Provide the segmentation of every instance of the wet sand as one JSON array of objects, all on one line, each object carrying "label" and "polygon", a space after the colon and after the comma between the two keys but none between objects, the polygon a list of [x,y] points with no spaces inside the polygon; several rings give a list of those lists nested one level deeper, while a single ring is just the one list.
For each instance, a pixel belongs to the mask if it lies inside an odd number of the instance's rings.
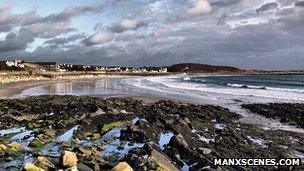
[{"label": "wet sand", "polygon": [[31,81],[23,81],[11,83],[6,83],[0,84],[0,99],[5,99],[12,98],[13,95],[21,93],[24,90],[34,87],[52,84],[59,83],[64,83],[72,81],[77,81],[96,80],[100,80],[108,78],[120,78],[124,76],[104,76],[106,77],[91,78],[69,79],[53,80],[49,80]]}]

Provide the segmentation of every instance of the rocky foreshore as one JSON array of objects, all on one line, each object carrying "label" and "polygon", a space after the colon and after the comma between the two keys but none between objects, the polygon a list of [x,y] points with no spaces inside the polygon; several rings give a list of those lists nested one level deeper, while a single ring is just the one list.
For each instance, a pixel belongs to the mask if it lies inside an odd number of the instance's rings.
[{"label": "rocky foreshore", "polygon": [[[0,134],[1,138],[0,151],[0,170],[18,170],[23,169],[29,171],[58,170],[78,170],[82,171],[99,170],[112,170],[116,171],[127,170],[231,170],[275,170],[280,169],[284,170],[288,168],[268,167],[213,167],[213,158],[280,158],[303,157],[304,147],[304,134],[279,130],[265,130],[257,126],[240,123],[238,120],[241,116],[226,109],[218,106],[186,104],[170,101],[161,101],[154,103],[147,103],[129,98],[108,98],[81,96],[69,96],[46,95],[42,96],[19,99],[0,100]],[[292,168],[300,170],[304,168]]]},{"label": "rocky foreshore", "polygon": [[245,104],[241,106],[247,109],[248,109],[253,112],[264,116],[268,118],[274,118],[279,119],[282,123],[286,123],[290,125],[292,125],[303,128],[304,130],[304,104],[286,103],[272,103],[268,104]]}]

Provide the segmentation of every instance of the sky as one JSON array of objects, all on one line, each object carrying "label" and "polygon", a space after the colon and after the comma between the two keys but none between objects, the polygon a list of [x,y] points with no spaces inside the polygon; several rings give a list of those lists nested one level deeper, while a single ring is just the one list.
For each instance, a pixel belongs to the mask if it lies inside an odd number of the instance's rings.
[{"label": "sky", "polygon": [[178,63],[202,63],[214,65],[227,65],[247,69],[286,70],[293,69],[304,69],[304,0],[4,0],[0,0],[0,60],[20,59],[28,61],[56,61],[60,63],[89,64],[97,65],[144,66],[165,66]]}]

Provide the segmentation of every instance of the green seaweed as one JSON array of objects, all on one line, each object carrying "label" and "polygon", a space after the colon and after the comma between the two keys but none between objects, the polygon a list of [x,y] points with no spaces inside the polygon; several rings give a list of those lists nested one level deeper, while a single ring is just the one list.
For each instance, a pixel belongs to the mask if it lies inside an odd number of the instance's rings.
[{"label": "green seaweed", "polygon": [[98,133],[93,133],[93,137],[92,138],[93,140],[97,140],[101,138],[101,135]]},{"label": "green seaweed", "polygon": [[124,123],[123,121],[118,121],[114,122],[107,124],[104,125],[101,131],[103,133],[107,132],[112,129],[121,127],[125,124]]}]

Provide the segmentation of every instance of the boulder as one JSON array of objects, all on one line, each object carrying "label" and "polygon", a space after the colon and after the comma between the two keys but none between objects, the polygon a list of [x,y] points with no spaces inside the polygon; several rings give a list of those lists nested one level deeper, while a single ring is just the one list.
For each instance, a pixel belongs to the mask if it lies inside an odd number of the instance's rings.
[{"label": "boulder", "polygon": [[23,146],[21,144],[17,143],[10,143],[12,144],[8,144],[7,146],[10,150],[10,151],[14,152],[18,152],[23,151]]},{"label": "boulder", "polygon": [[128,163],[124,162],[121,162],[115,166],[111,171],[132,171],[134,170],[130,167]]},{"label": "boulder", "polygon": [[33,164],[30,163],[26,163],[24,166],[24,170],[27,171],[45,171],[47,170],[38,167]]},{"label": "boulder", "polygon": [[45,135],[49,136],[47,137],[52,137],[56,136],[56,131],[52,129],[47,129],[43,131]]},{"label": "boulder", "polygon": [[2,144],[0,144],[0,155],[3,156],[4,156],[8,148],[4,145]]},{"label": "boulder", "polygon": [[41,156],[39,156],[34,163],[34,165],[41,168],[46,170],[51,169],[55,169],[55,165],[46,158]]},{"label": "boulder", "polygon": [[73,166],[71,167],[64,170],[65,171],[79,171],[77,167],[78,166]]},{"label": "boulder", "polygon": [[121,110],[120,113],[123,114],[127,114],[129,113],[125,110]]},{"label": "boulder", "polygon": [[90,117],[93,117],[103,115],[107,113],[102,110],[103,109],[98,108],[98,110],[96,112],[92,113],[90,113]]},{"label": "boulder", "polygon": [[170,147],[171,146],[179,148],[188,148],[188,144],[185,140],[183,136],[180,134],[176,135],[174,135],[171,139],[169,145],[170,143]]},{"label": "boulder", "polygon": [[210,154],[212,151],[211,149],[207,148],[199,148],[199,151],[206,155]]},{"label": "boulder", "polygon": [[86,158],[90,156],[92,153],[90,150],[80,147],[76,147],[72,150],[75,152],[79,155],[83,157],[87,157]]},{"label": "boulder", "polygon": [[154,149],[153,149],[150,156],[149,156],[148,160],[153,162],[156,163],[157,166],[158,164],[159,170],[166,171],[179,171],[179,170],[169,158],[165,155],[161,153]]},{"label": "boulder", "polygon": [[[93,171],[93,169],[83,163],[79,162],[81,163],[78,163],[77,167],[79,171]],[[98,170],[99,170],[99,169],[98,168]]]},{"label": "boulder", "polygon": [[60,159],[60,164],[65,167],[70,167],[77,166],[77,165],[78,160],[76,155],[74,152],[66,151],[65,151],[61,154]]}]

